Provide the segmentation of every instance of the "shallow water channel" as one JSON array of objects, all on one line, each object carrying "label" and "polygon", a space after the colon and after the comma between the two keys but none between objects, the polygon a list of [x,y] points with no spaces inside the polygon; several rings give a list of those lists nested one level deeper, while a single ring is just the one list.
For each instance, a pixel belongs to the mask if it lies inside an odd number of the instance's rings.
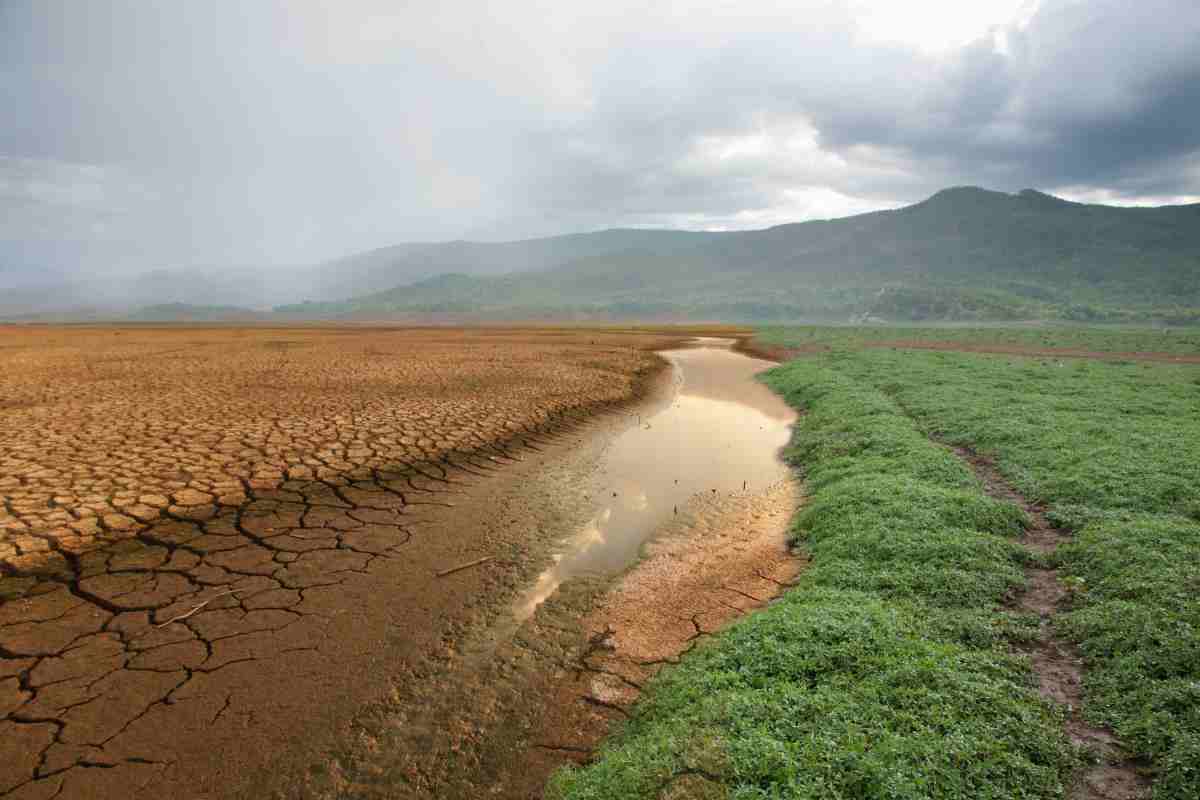
[{"label": "shallow water channel", "polygon": [[515,611],[518,620],[525,619],[566,580],[583,575],[601,576],[616,573],[635,561],[643,544],[676,513],[683,513],[691,500],[704,493],[759,491],[785,477],[788,471],[777,455],[788,439],[794,411],[752,376],[774,364],[732,351],[733,340],[701,338],[688,347],[659,353],[671,362],[673,386],[669,400],[637,417],[637,424],[617,435],[601,457],[598,485],[602,488],[591,521],[565,541],[554,562],[518,602]]}]

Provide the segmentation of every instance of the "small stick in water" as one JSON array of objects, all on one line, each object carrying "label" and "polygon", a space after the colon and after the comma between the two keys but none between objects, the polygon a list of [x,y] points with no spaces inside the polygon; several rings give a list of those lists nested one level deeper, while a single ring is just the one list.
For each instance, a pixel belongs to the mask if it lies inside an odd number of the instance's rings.
[{"label": "small stick in water", "polygon": [[438,572],[437,577],[444,577],[454,573],[486,562],[492,559],[492,556],[487,556]]}]

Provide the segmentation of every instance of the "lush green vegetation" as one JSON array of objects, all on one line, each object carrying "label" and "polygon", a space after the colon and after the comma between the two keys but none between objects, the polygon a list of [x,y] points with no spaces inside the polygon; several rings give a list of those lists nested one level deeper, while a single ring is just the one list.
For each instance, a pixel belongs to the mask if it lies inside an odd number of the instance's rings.
[{"label": "lush green vegetation", "polygon": [[1155,796],[1181,800],[1200,796],[1200,527],[1194,522],[1139,514],[1094,523],[1080,530],[1075,541],[1061,553],[1061,565],[1081,592],[1078,607],[1061,622],[1065,633],[1078,642],[1090,668],[1087,681],[1089,717],[1112,725],[1130,747],[1154,760],[1161,771]]},{"label": "lush green vegetation", "polygon": [[1015,540],[1024,523],[1019,509],[987,498],[968,469],[948,452],[932,443],[884,393],[812,361],[796,361],[770,371],[765,379],[791,403],[805,409],[787,456],[808,478],[809,499],[794,522],[794,537],[808,548],[812,560],[799,581],[778,603],[740,620],[654,680],[625,728],[604,746],[596,763],[555,774],[549,796],[569,799],[659,797],[668,786],[681,797],[780,798],[1059,798],[1075,761],[1063,733],[1061,716],[1035,692],[1027,663],[1011,653],[1010,642],[1031,637],[1036,622],[1000,611],[1002,595],[1022,584],[1024,551]]},{"label": "lush green vegetation", "polygon": [[1156,796],[1182,799],[1200,797],[1200,368],[1181,365],[1011,358],[876,349],[828,356],[839,372],[881,387],[929,430],[948,442],[966,444],[995,457],[998,467],[1025,496],[1050,504],[1050,518],[1077,532],[1073,542],[1059,549],[1060,567],[1076,594],[1075,608],[1061,619],[1061,630],[1079,644],[1087,662],[1087,715],[1114,728],[1135,752],[1152,758],[1161,770]]},{"label": "lush green vegetation", "polygon": [[978,327],[854,326],[781,326],[761,329],[756,338],[765,343],[805,349],[851,349],[869,346],[898,346],[909,343],[927,345],[998,346],[1039,350],[1062,349],[1102,353],[1155,353],[1200,354],[1200,328],[1183,329],[1079,326]]}]

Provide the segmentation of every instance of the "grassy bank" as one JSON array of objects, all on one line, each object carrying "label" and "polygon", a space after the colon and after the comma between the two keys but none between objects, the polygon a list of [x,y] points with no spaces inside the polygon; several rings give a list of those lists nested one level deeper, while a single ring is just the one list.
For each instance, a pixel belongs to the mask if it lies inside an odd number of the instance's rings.
[{"label": "grassy bank", "polygon": [[918,343],[924,345],[955,345],[969,347],[999,346],[1034,350],[1055,349],[1079,350],[1103,353],[1130,353],[1141,352],[1194,354],[1200,351],[1200,328],[1164,329],[1123,327],[1055,326],[1006,327],[996,326],[965,327],[961,326],[922,327],[898,325],[877,326],[787,326],[763,328],[756,338],[763,343],[798,348],[853,348],[901,343]]},{"label": "grassy bank", "polygon": [[995,458],[997,467],[1027,496],[1049,504],[1049,517],[1077,534],[1058,554],[1060,568],[1074,594],[1074,607],[1060,618],[1060,631],[1077,642],[1087,662],[1085,712],[1092,720],[1111,725],[1134,751],[1153,760],[1159,771],[1155,796],[1176,799],[1200,797],[1200,367],[874,350],[828,357],[841,374],[878,386],[904,406],[924,428],[951,442],[966,444]]},{"label": "grassy bank", "polygon": [[794,536],[812,555],[809,567],[779,602],[740,620],[652,681],[629,722],[603,748],[595,763],[555,774],[548,796],[563,799],[685,797],[774,798],[1059,798],[1075,759],[1062,734],[1062,718],[1033,689],[1028,664],[1011,654],[1010,642],[1032,636],[1035,622],[1000,611],[1001,597],[1022,585],[1021,511],[985,497],[969,469],[929,440],[882,391],[813,361],[797,361],[771,370],[766,380],[792,404],[805,410],[786,456],[806,477],[810,498],[794,523]]}]

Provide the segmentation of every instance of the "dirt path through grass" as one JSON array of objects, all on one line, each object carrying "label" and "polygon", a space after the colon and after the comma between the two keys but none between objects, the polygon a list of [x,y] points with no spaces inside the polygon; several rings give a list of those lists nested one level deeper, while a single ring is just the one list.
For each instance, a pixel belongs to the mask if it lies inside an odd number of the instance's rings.
[{"label": "dirt path through grass", "polygon": [[1048,566],[1060,543],[1071,539],[1070,535],[1047,520],[1040,506],[1029,501],[1008,483],[989,459],[965,447],[952,447],[953,452],[970,466],[982,483],[987,494],[996,499],[1015,504],[1024,511],[1031,523],[1026,529],[1024,544],[1039,558],[1025,568],[1028,587],[1013,601],[1016,609],[1037,615],[1039,620],[1038,636],[1028,651],[1042,694],[1068,709],[1066,729],[1072,742],[1091,751],[1097,759],[1084,768],[1068,795],[1073,800],[1127,800],[1145,796],[1151,784],[1143,773],[1148,765],[1130,758],[1112,731],[1089,723],[1083,717],[1082,660],[1074,647],[1053,632],[1053,619],[1065,606],[1069,598],[1058,569]]}]

